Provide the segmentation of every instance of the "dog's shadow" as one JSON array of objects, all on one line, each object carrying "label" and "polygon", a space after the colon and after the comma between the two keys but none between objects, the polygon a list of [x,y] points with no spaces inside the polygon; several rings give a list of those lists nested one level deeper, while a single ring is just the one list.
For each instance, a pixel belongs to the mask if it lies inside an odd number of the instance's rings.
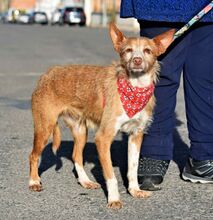
[{"label": "dog's shadow", "polygon": [[[72,161],[73,141],[62,141],[59,149],[56,155],[52,153],[52,143],[48,144],[45,148],[42,154],[39,169],[39,176],[53,166],[55,166],[55,170],[58,171],[63,167],[63,162],[62,157]],[[123,181],[124,186],[127,188],[128,187],[127,174],[127,147],[128,139],[127,135],[123,134],[123,141],[114,141],[111,147],[111,155],[113,167],[118,167]],[[84,163],[93,163],[94,165],[91,171],[96,181],[101,184],[103,191],[107,194],[105,183],[102,172],[102,169],[100,165],[97,152],[96,147],[94,143],[87,143],[85,147],[84,154]],[[177,164],[179,169],[181,173],[189,155],[189,149],[186,143],[182,139],[176,128],[175,128],[174,135],[174,150],[173,161]],[[181,125],[182,123],[180,120],[176,119],[176,127]],[[75,177],[78,177],[74,169],[72,171]]]},{"label": "dog's shadow", "polygon": [[[41,176],[42,174],[53,166],[55,166],[55,170],[58,171],[63,167],[63,162],[62,158],[67,158],[73,165],[72,156],[73,147],[74,141],[62,141],[60,147],[55,155],[52,150],[52,142],[47,145],[42,153],[39,168],[39,175]],[[111,155],[113,167],[118,167],[125,187],[127,187],[127,176],[126,178],[127,170],[127,138],[125,136],[123,141],[113,141],[111,148]],[[94,166],[90,172],[91,172],[97,182],[101,185],[103,190],[107,195],[105,183],[103,175],[101,166],[98,158],[98,154],[94,143],[87,143],[84,150],[84,164],[89,163],[95,164]],[[74,168],[72,171],[75,177],[77,178],[77,174]]]}]

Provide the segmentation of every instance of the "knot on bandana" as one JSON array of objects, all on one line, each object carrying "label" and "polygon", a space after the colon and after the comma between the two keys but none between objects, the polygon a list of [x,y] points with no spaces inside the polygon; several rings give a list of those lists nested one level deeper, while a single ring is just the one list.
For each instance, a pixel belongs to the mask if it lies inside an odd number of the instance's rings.
[{"label": "knot on bandana", "polygon": [[141,111],[146,105],[150,99],[154,92],[154,88],[155,88],[153,83],[150,85],[146,87],[141,88],[137,87],[133,87],[129,81],[125,78],[123,77],[119,77],[117,81],[118,89],[118,91],[120,95],[120,99],[122,103],[124,109],[127,115],[131,118],[137,113]]}]

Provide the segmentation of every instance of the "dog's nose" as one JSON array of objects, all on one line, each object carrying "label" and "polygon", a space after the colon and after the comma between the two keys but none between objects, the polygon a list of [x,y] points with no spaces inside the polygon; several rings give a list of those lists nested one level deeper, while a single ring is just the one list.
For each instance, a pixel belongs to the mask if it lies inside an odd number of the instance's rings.
[{"label": "dog's nose", "polygon": [[142,58],[140,57],[134,57],[133,59],[133,63],[136,65],[141,65],[142,63]]}]

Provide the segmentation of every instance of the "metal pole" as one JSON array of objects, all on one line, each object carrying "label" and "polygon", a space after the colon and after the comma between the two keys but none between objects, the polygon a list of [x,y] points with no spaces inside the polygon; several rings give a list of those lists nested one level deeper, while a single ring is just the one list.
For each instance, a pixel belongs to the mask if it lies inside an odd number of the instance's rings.
[{"label": "metal pole", "polygon": [[102,0],[102,26],[105,27],[106,27],[107,23],[107,13],[106,0]]},{"label": "metal pole", "polygon": [[7,11],[10,7],[10,1],[12,0],[7,0]]},{"label": "metal pole", "polygon": [[117,1],[113,0],[113,7],[112,16],[112,20],[115,24],[116,22],[116,2]]}]

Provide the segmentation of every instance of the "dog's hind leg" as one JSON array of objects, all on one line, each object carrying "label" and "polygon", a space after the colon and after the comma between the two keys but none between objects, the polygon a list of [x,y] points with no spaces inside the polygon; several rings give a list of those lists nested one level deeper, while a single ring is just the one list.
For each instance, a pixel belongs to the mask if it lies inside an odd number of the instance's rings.
[{"label": "dog's hind leg", "polygon": [[52,149],[54,154],[56,154],[58,149],[59,149],[61,142],[61,134],[60,129],[58,124],[57,122],[53,130],[53,140]]},{"label": "dog's hind leg", "polygon": [[53,131],[54,127],[55,127],[57,118],[55,117],[50,117],[50,116],[46,114],[44,118],[39,114],[35,114],[34,117],[34,144],[33,149],[29,157],[30,167],[30,172],[29,189],[33,191],[41,191],[42,187],[38,173],[38,164],[39,158],[44,148],[47,143],[50,136]]},{"label": "dog's hind leg", "polygon": [[85,124],[86,123],[80,122],[82,123],[75,122],[74,124],[73,122],[71,127],[70,125],[71,132],[73,136],[74,140],[74,146],[73,151],[72,158],[74,162],[76,171],[78,176],[78,181],[84,188],[91,189],[95,189],[100,188],[100,185],[97,183],[90,180],[85,171],[83,167],[83,152],[87,139],[87,128]]},{"label": "dog's hind leg", "polygon": [[139,189],[138,178],[137,179],[138,166],[139,154],[143,137],[143,133],[139,131],[136,133],[132,134],[129,136],[128,145],[128,173],[127,175],[129,183],[128,191],[132,196],[138,198],[147,197],[151,194],[149,192],[143,191]]}]

